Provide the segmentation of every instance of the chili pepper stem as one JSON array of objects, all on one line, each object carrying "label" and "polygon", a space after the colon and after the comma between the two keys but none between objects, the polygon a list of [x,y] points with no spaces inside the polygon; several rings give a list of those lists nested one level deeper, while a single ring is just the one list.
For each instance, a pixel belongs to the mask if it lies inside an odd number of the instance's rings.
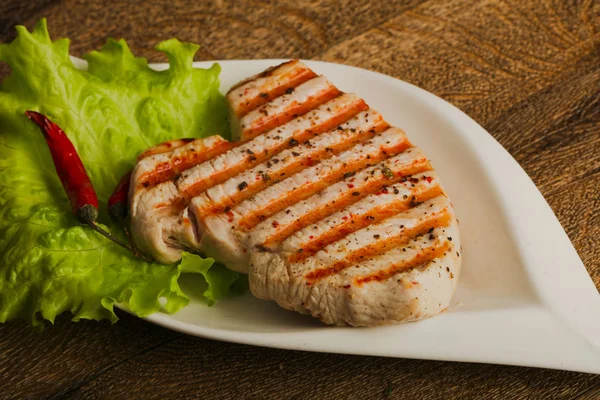
[{"label": "chili pepper stem", "polygon": [[149,262],[153,261],[144,256],[134,247],[125,243],[103,229],[94,222],[88,220],[87,225],[90,226],[94,230],[110,240],[131,252],[136,257],[144,261]]}]

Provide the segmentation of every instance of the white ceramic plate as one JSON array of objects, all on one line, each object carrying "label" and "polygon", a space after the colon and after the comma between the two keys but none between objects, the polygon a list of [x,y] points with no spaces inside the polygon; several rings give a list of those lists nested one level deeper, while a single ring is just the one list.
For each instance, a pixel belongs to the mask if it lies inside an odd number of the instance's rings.
[{"label": "white ceramic plate", "polygon": [[[146,320],[187,334],[225,341],[286,349],[381,356],[507,364],[600,373],[600,295],[559,222],[534,184],[509,153],[472,119],[447,102],[413,85],[378,73],[352,67],[322,62],[305,61],[311,68],[329,78],[342,90],[359,94],[391,123],[404,129],[412,141],[423,148],[432,161],[453,201],[459,219],[464,252],[463,265],[457,291],[448,311],[440,316],[416,323],[374,328],[328,327],[310,318],[281,309],[274,303],[254,299],[250,294],[220,301],[211,308],[196,300],[174,316],[158,312]],[[238,81],[285,60],[254,60],[250,61],[222,61],[222,87],[224,91]],[[183,287],[193,294],[194,283],[184,279]],[[209,67],[212,63],[196,63],[195,67]],[[167,65],[154,65],[159,69],[166,69]]]}]

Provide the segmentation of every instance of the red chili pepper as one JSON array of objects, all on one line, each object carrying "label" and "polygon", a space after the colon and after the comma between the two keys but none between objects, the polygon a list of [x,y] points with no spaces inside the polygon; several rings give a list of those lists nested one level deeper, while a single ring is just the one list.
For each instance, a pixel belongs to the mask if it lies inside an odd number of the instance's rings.
[{"label": "red chili pepper", "polygon": [[124,243],[97,225],[96,220],[98,216],[98,199],[90,179],[78,154],[72,143],[62,129],[42,114],[34,111],[28,111],[24,114],[40,127],[49,148],[57,173],[66,192],[73,210],[79,221],[87,225],[110,240],[129,250],[138,258],[145,259],[135,248]]},{"label": "red chili pepper", "polygon": [[116,222],[121,223],[126,219],[128,212],[128,196],[132,171],[130,171],[123,175],[109,199],[108,202],[108,212],[110,217]]},{"label": "red chili pepper", "polygon": [[40,127],[51,153],[56,171],[67,194],[74,213],[81,222],[87,224],[95,222],[98,216],[98,198],[81,160],[76,151],[72,143],[61,128],[39,112],[28,111],[24,114]]}]

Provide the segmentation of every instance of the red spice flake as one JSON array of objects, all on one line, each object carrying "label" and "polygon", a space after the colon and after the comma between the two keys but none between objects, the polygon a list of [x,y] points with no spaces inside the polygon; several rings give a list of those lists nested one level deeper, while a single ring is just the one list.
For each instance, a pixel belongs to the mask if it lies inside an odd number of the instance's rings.
[{"label": "red spice flake", "polygon": [[311,235],[310,237],[309,235],[309,239],[313,239],[315,237]]},{"label": "red spice flake", "polygon": [[276,221],[275,220],[272,224],[273,227],[275,228],[279,226],[279,223]]},{"label": "red spice flake", "polygon": [[348,284],[346,285],[344,285],[343,287],[344,289],[348,289],[352,286]]},{"label": "red spice flake", "polygon": [[429,184],[430,183],[434,180],[433,179],[431,176],[426,176],[425,178]]},{"label": "red spice flake", "polygon": [[350,188],[354,188],[354,185],[352,184],[347,184],[347,187]]}]

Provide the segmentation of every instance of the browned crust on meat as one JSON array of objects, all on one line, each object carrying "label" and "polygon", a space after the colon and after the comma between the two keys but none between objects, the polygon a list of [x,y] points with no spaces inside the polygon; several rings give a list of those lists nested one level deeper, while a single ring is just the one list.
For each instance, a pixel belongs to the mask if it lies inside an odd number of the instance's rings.
[{"label": "browned crust on meat", "polygon": [[223,142],[209,149],[191,149],[179,157],[172,157],[169,161],[158,164],[153,170],[142,175],[139,180],[139,185],[145,187],[150,187],[175,178],[182,172],[194,166],[207,161],[221,154],[225,153],[238,145],[237,143]]},{"label": "browned crust on meat", "polygon": [[[287,141],[269,151],[248,155],[242,163],[213,175],[200,180],[185,191],[184,196],[187,198],[191,198],[200,194],[209,188],[261,163],[279,153],[289,146]],[[317,135],[330,130],[346,121],[361,111],[369,109],[367,105],[362,99],[348,105],[332,118],[314,125],[310,129],[298,132],[292,138],[299,142],[303,142]]]},{"label": "browned crust on meat", "polygon": [[370,225],[378,223],[385,219],[396,215],[411,208],[417,203],[421,203],[439,196],[444,193],[440,186],[436,186],[423,192],[418,193],[414,193],[412,197],[405,198],[400,198],[396,201],[380,207],[373,208],[368,212],[358,218],[347,218],[344,222],[322,235],[316,237],[302,247],[302,251],[295,253],[288,258],[290,263],[298,263],[312,256],[330,244],[334,243],[346,236]]},{"label": "browned crust on meat", "polygon": [[250,182],[246,182],[247,186],[233,195],[220,202],[212,204],[200,209],[199,213],[206,217],[224,212],[228,209],[238,204],[282,179],[289,177],[307,168],[344,151],[355,145],[363,142],[373,137],[388,125],[384,123],[376,126],[369,130],[359,132],[356,136],[352,137],[348,140],[332,145],[327,148],[315,148],[295,156],[294,161],[282,168],[276,169],[265,169],[261,175],[256,177],[254,181]]},{"label": "browned crust on meat", "polygon": [[345,164],[320,180],[319,181],[311,182],[291,190],[275,201],[262,208],[257,209],[243,217],[239,222],[239,226],[246,231],[252,229],[256,224],[289,206],[305,199],[324,189],[334,183],[343,179],[345,174],[362,169],[368,166],[388,158],[392,154],[397,154],[405,150],[411,146],[407,139],[394,146],[384,149],[379,149],[378,154],[371,155],[370,157],[364,157],[351,164]]},{"label": "browned crust on meat", "polygon": [[357,263],[382,254],[394,248],[400,247],[407,244],[416,237],[425,234],[429,231],[439,227],[448,226],[452,218],[447,208],[439,213],[431,214],[417,225],[413,227],[402,229],[400,235],[384,238],[347,254],[344,260],[336,262],[329,266],[315,269],[304,275],[305,279],[312,283],[331,275],[336,274]]},{"label": "browned crust on meat", "polygon": [[261,134],[286,123],[312,110],[322,104],[342,94],[343,93],[333,86],[331,86],[325,91],[321,92],[318,96],[314,96],[304,102],[300,103],[295,102],[283,112],[275,114],[269,112],[267,105],[263,106],[258,110],[263,112],[263,117],[251,126],[246,128],[242,123],[242,136],[245,140],[249,140]]},{"label": "browned crust on meat", "polygon": [[422,250],[413,258],[409,260],[405,260],[391,265],[386,268],[367,275],[356,277],[353,282],[356,286],[361,286],[366,283],[373,282],[381,282],[392,277],[398,273],[405,272],[412,269],[429,264],[434,260],[442,256],[453,247],[450,242],[444,240],[444,242]]}]

